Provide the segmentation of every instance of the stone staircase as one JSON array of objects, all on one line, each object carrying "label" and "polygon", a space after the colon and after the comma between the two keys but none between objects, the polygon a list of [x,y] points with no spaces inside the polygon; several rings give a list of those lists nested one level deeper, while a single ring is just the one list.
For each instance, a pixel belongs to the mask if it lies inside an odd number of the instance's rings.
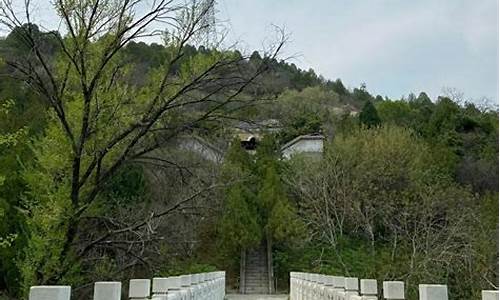
[{"label": "stone staircase", "polygon": [[269,294],[268,272],[267,261],[267,256],[266,249],[264,243],[259,248],[248,250],[246,253],[245,278],[245,294]]}]

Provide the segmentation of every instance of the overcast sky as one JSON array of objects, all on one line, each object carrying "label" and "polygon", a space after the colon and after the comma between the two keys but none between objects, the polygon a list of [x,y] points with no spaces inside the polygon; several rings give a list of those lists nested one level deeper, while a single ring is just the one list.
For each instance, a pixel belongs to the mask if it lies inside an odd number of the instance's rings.
[{"label": "overcast sky", "polygon": [[[426,91],[433,99],[442,93],[443,88],[455,88],[463,92],[466,98],[475,100],[485,97],[498,104],[498,55],[499,49],[498,0],[276,0],[218,0],[217,17],[230,31],[228,39],[240,41],[240,46],[249,51],[262,48],[263,40],[272,37],[272,24],[285,27],[290,36],[285,55],[294,55],[292,62],[304,69],[312,68],[327,79],[341,78],[348,87],[356,87],[365,82],[370,93],[397,98],[412,92]],[[56,18],[47,0],[35,0],[37,20],[47,24],[54,22]]]},{"label": "overcast sky", "polygon": [[486,97],[498,103],[498,53],[499,49],[498,0],[421,0],[417,1],[399,0],[272,0],[218,0],[219,19],[227,20],[231,31],[230,38],[242,41],[249,49],[261,48],[262,40],[271,33],[271,24],[284,26],[291,35],[291,40],[287,47],[287,54],[299,54],[293,62],[304,69],[312,68],[318,73],[329,79],[341,78],[347,86],[355,87],[364,82],[372,93],[398,98],[411,92],[426,91],[433,98],[440,94],[444,87],[460,89],[468,99]]}]

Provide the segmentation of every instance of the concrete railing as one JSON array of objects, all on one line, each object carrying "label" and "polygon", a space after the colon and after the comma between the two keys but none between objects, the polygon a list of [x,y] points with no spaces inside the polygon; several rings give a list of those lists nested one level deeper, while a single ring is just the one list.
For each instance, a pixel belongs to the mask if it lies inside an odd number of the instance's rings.
[{"label": "concrete railing", "polygon": [[[290,300],[378,300],[378,291],[377,280],[373,279],[359,279],[355,277],[332,276],[328,275],[310,273],[290,272]],[[446,285],[424,284],[419,284],[419,300],[448,300],[448,291]],[[384,281],[382,285],[383,299],[392,300],[402,300],[406,299],[404,282],[400,281]],[[482,291],[482,300],[499,300],[499,291]]]},{"label": "concrete railing", "polygon": [[[129,283],[128,299],[133,300],[144,300],[148,299],[155,300],[223,300],[225,296],[225,272],[212,272],[208,273],[193,274],[161,278],[145,279],[131,279]],[[34,286],[30,288],[29,300],[70,300],[71,296],[71,286]],[[122,286],[122,282],[95,282],[94,288],[93,300],[121,300]]]}]

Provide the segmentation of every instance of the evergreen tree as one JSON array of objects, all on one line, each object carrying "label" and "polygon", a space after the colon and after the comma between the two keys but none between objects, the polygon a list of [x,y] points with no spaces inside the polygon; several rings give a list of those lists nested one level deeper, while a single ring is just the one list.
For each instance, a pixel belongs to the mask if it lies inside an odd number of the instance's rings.
[{"label": "evergreen tree", "polygon": [[264,229],[268,238],[281,242],[288,242],[292,243],[297,240],[297,237],[301,237],[305,231],[305,226],[298,216],[296,210],[291,203],[287,196],[275,164],[267,166],[263,182],[262,187],[258,195],[259,203],[261,207],[261,214],[264,219]]},{"label": "evergreen tree", "polygon": [[219,236],[219,242],[224,250],[236,253],[243,249],[250,247],[259,243],[262,238],[261,233],[260,221],[255,193],[251,187],[255,186],[254,164],[249,154],[242,148],[238,139],[234,139],[227,153],[222,172],[222,181],[225,183],[230,182],[236,182],[224,190],[224,197],[223,214],[218,226]]},{"label": "evergreen tree", "polygon": [[363,107],[362,110],[359,115],[359,121],[362,126],[365,126],[369,128],[378,126],[381,124],[381,120],[375,107],[371,101],[367,101]]},{"label": "evergreen tree", "polygon": [[227,189],[226,194],[222,220],[219,224],[220,242],[225,250],[232,252],[237,253],[241,250],[258,244],[262,239],[258,216],[255,208],[252,204],[254,195],[251,191],[242,184],[237,184]]},{"label": "evergreen tree", "polygon": [[328,82],[327,85],[330,85],[335,92],[339,95],[348,95],[349,92],[345,87],[341,79],[337,79],[333,82]]}]

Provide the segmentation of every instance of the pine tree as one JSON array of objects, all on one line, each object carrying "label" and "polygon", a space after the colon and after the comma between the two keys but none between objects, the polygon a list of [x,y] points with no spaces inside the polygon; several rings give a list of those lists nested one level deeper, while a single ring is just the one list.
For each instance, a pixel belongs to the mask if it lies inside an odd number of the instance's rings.
[{"label": "pine tree", "polygon": [[233,186],[226,191],[226,195],[223,216],[219,225],[220,241],[225,249],[230,249],[236,253],[243,249],[256,245],[261,241],[262,237],[257,211],[252,205],[254,194],[242,184],[238,184]]},{"label": "pine tree", "polygon": [[359,119],[360,125],[370,128],[379,126],[381,124],[381,120],[375,107],[371,101],[367,101],[363,107],[362,110],[359,115]]},{"label": "pine tree", "polygon": [[296,238],[301,236],[304,231],[305,227],[303,223],[299,218],[295,209],[290,202],[287,196],[275,164],[267,166],[266,173],[263,179],[263,184],[260,192],[258,195],[259,202],[261,209],[264,224],[264,229],[269,238],[279,241],[285,242],[286,241],[293,242]]},{"label": "pine tree", "polygon": [[225,250],[239,252],[239,250],[250,247],[259,243],[262,238],[260,219],[258,212],[255,192],[251,189],[255,184],[256,180],[254,163],[249,154],[242,148],[238,139],[234,139],[231,144],[226,156],[222,171],[222,182],[227,183],[234,183],[224,190],[224,200],[223,215],[218,225],[219,238],[219,242]]}]

